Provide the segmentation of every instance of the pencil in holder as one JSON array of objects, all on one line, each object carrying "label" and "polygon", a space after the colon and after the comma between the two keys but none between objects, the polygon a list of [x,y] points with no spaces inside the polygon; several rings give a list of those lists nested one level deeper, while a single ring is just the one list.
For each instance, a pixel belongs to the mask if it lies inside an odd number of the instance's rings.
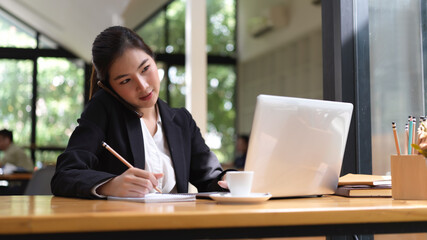
[{"label": "pencil in holder", "polygon": [[391,166],[392,188],[392,195],[393,199],[400,200],[423,200],[427,199],[427,160],[424,156],[420,155],[391,155]]}]

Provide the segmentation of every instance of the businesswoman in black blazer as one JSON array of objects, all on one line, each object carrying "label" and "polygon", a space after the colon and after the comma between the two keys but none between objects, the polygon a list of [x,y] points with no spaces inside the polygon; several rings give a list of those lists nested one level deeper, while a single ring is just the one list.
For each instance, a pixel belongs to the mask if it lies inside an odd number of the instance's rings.
[{"label": "businesswoman in black blazer", "polygon": [[[91,83],[90,101],[86,106],[70,139],[66,150],[58,157],[55,174],[51,182],[52,194],[59,196],[89,198],[102,198],[106,196],[139,197],[150,192],[156,187],[165,193],[188,193],[188,182],[192,183],[200,192],[211,191],[223,191],[227,187],[226,182],[221,181],[224,174],[218,160],[205,143],[197,126],[189,112],[183,108],[179,109],[171,108],[159,98],[160,81],[152,51],[136,33],[124,27],[117,26],[107,28],[96,37],[92,47],[93,67]],[[102,142],[106,143],[135,167],[130,169],[103,147]]]}]

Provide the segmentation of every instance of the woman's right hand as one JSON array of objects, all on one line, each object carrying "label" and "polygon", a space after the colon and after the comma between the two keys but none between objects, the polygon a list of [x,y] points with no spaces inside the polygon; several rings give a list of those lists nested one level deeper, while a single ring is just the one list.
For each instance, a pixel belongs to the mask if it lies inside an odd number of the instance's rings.
[{"label": "woman's right hand", "polygon": [[111,180],[100,186],[95,190],[98,194],[106,196],[129,197],[142,197],[146,194],[150,192],[154,187],[158,185],[157,179],[163,177],[163,173],[152,173],[135,167],[129,169],[120,175],[111,179]]}]

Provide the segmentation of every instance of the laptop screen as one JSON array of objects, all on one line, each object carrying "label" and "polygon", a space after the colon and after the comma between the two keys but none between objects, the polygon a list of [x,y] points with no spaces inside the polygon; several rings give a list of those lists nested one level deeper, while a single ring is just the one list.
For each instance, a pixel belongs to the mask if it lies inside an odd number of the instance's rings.
[{"label": "laptop screen", "polygon": [[335,192],[339,177],[353,108],[352,104],[348,103],[265,95],[258,95],[257,100],[246,162],[245,170],[254,172],[252,192],[269,192],[275,197],[291,197],[330,194]]}]

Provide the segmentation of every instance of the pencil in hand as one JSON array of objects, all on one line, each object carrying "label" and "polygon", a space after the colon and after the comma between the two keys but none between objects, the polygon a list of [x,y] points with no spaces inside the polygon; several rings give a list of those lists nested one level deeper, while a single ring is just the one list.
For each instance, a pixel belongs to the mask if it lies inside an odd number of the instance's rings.
[{"label": "pencil in hand", "polygon": [[[118,159],[123,163],[129,168],[133,168],[133,166],[126,160],[113,149],[106,143],[102,141],[102,146],[108,150],[110,152]],[[157,192],[162,193],[160,189],[156,186],[154,186],[154,188]]]}]

